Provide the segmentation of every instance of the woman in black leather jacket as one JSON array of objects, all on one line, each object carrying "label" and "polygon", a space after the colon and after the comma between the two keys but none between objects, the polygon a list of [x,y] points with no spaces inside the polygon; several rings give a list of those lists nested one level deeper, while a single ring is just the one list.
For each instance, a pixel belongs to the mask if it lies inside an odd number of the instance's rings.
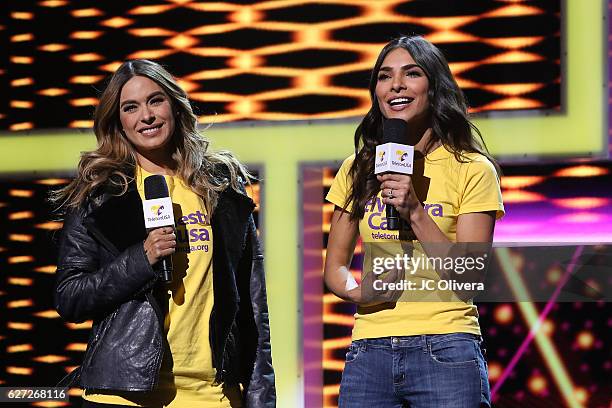
[{"label": "woman in black leather jacket", "polygon": [[[197,119],[191,108],[186,94],[171,75],[158,64],[147,60],[134,60],[123,63],[113,75],[101,97],[95,114],[94,129],[98,143],[97,149],[82,155],[75,180],[51,198],[66,214],[60,242],[55,299],[57,310],[66,320],[76,322],[93,319],[93,328],[82,365],[62,382],[84,387],[84,407],[95,407],[132,405],[151,407],[275,407],[275,396],[263,262],[252,216],[253,201],[245,195],[243,183],[249,176],[244,167],[228,152],[208,152],[208,142],[197,132]],[[176,228],[145,229],[142,179],[151,174],[164,175],[172,197]],[[174,262],[174,280],[169,284],[162,284],[155,264],[169,254]]]}]

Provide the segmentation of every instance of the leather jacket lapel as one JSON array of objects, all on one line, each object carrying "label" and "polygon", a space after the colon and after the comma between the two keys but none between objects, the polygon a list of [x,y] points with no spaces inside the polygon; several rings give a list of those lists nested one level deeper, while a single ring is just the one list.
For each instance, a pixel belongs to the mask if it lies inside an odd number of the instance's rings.
[{"label": "leather jacket lapel", "polygon": [[215,295],[213,311],[211,317],[211,329],[210,336],[213,355],[213,364],[217,370],[216,380],[220,382],[228,380],[228,362],[225,356],[227,350],[226,348],[232,325],[235,325],[236,313],[238,313],[240,298],[237,282],[241,270],[240,265],[246,242],[250,215],[255,205],[249,197],[239,193],[230,188],[222,193],[211,220],[213,235],[213,286]]},{"label": "leather jacket lapel", "polygon": [[246,235],[246,229],[248,225],[248,220],[251,215],[255,205],[249,197],[229,188],[221,194],[220,199],[212,217],[211,223],[213,230],[213,236],[215,241],[219,239],[218,245],[215,245],[215,251],[222,251],[219,255],[226,259],[230,270],[236,271],[245,243]]},{"label": "leather jacket lapel", "polygon": [[120,196],[111,195],[107,193],[100,197],[99,204],[91,206],[91,211],[85,218],[84,223],[87,228],[113,255],[117,255],[132,245],[147,238],[141,199],[134,182],[131,182],[126,193]]}]

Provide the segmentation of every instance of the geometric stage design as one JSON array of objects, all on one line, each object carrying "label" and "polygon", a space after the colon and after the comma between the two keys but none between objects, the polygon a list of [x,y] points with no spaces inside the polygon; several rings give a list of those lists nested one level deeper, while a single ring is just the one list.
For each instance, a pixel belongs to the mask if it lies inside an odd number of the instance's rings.
[{"label": "geometric stage design", "polygon": [[514,1],[473,1],[331,0],[322,2],[298,0],[270,1],[225,1],[215,2],[176,0],[102,2],[90,0],[45,0],[36,2],[13,1],[3,5],[5,11],[0,22],[0,44],[5,55],[0,66],[0,130],[91,128],[93,111],[106,77],[125,59],[146,58],[160,62],[179,78],[202,122],[305,120],[355,117],[364,115],[369,108],[368,79],[378,53],[387,41],[401,34],[420,34],[442,49],[459,84],[466,94],[472,112],[515,110],[562,111],[561,2],[536,0]]},{"label": "geometric stage design", "polygon": [[[609,350],[609,333],[612,327],[610,303],[602,301],[580,302],[561,301],[556,295],[563,289],[571,272],[573,261],[564,269],[553,259],[536,259],[526,251],[510,248],[507,252],[497,251],[496,258],[503,268],[515,268],[525,280],[544,282],[558,288],[548,300],[512,302],[478,303],[479,319],[486,347],[492,396],[496,407],[583,407],[609,407],[611,392],[612,359]],[[524,243],[528,245],[569,245],[573,243],[590,252],[610,253],[612,246],[612,203],[608,186],[612,185],[612,164],[608,162],[592,162],[581,164],[522,166],[504,166],[501,184],[506,214],[496,225],[494,243]],[[338,168],[334,166],[305,165],[301,169],[304,201],[302,211],[304,252],[302,257],[304,322],[302,327],[304,351],[305,395],[306,406],[336,407],[341,376],[354,322],[355,306],[338,298],[325,288],[322,273],[333,205],[324,200]],[[363,245],[358,241],[350,269],[356,280],[360,279]],[[599,257],[605,269],[603,279],[609,286],[612,276],[612,260],[607,254]],[[500,253],[507,253],[507,259],[501,259]]]}]

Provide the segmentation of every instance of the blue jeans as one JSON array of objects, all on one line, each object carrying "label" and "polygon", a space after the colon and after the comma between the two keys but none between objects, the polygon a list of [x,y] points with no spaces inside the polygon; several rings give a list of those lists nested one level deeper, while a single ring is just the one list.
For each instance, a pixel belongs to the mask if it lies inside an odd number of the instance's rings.
[{"label": "blue jeans", "polygon": [[425,335],[366,339],[354,341],[348,350],[340,388],[339,408],[435,408],[468,408],[491,407],[487,367],[481,348],[482,339],[478,336],[465,333],[453,333],[440,335]]}]

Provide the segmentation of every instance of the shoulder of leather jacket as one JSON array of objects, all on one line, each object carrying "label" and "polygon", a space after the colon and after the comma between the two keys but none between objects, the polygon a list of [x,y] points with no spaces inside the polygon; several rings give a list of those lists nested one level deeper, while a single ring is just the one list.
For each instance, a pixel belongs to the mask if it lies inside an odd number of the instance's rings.
[{"label": "shoulder of leather jacket", "polygon": [[248,198],[246,191],[247,180],[246,180],[240,175],[237,176],[238,186],[238,191],[229,182],[230,176],[231,178],[231,173],[227,165],[223,163],[218,163],[215,167],[213,174],[215,178],[215,182],[219,185],[225,184],[226,186],[224,193],[229,192],[235,192],[239,194]]},{"label": "shoulder of leather jacket", "polygon": [[90,192],[89,196],[85,200],[82,206],[85,210],[85,215],[87,215],[94,211],[107,201],[114,197],[118,197],[130,191],[137,189],[135,179],[135,167],[126,165],[120,171],[129,178],[127,189],[123,192],[124,188],[121,183],[123,178],[113,173],[107,180],[103,182]]}]

